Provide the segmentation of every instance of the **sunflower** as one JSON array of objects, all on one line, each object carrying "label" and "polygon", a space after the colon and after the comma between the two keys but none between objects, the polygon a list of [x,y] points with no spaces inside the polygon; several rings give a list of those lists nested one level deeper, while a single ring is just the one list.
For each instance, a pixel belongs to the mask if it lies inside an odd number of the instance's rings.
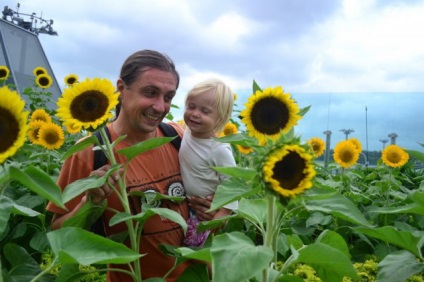
[{"label": "sunflower", "polygon": [[394,168],[403,166],[407,162],[409,158],[409,154],[403,150],[403,149],[396,145],[393,144],[388,146],[384,149],[382,153],[382,157],[383,163],[387,165]]},{"label": "sunflower", "polygon": [[24,112],[25,102],[16,91],[12,91],[7,87],[2,87],[0,90],[0,163],[2,163],[9,157],[13,156],[20,147],[24,144],[27,130],[28,129],[27,120],[29,112],[25,111]]},{"label": "sunflower", "polygon": [[6,80],[8,77],[10,72],[8,68],[5,66],[0,66],[0,80]]},{"label": "sunflower", "polygon": [[176,123],[180,125],[181,127],[185,129],[186,128],[186,124],[185,124],[184,120],[178,120]]},{"label": "sunflower", "polygon": [[254,150],[252,147],[247,147],[240,145],[237,144],[236,147],[240,153],[241,153],[246,155],[251,153],[255,151]]},{"label": "sunflower", "polygon": [[39,132],[42,125],[46,123],[45,121],[41,120],[33,120],[35,121],[30,121],[29,126],[28,136],[30,141],[34,144],[39,145],[41,145],[39,141]]},{"label": "sunflower", "polygon": [[220,137],[227,136],[232,134],[236,134],[238,130],[235,124],[231,123],[232,122],[227,122],[224,127],[222,131],[219,135]]},{"label": "sunflower", "polygon": [[233,96],[234,102],[238,99],[238,95],[235,93],[233,93],[234,98]]},{"label": "sunflower", "polygon": [[76,126],[72,124],[68,124],[67,126],[66,124],[66,131],[71,134],[75,134],[81,131],[82,127],[80,126]]},{"label": "sunflower", "polygon": [[118,103],[118,99],[119,93],[116,93],[113,85],[109,80],[105,79],[94,78],[92,81],[88,77],[86,80],[66,89],[62,95],[58,100],[57,116],[62,119],[64,126],[71,126],[75,128],[81,127],[90,130],[94,130],[106,122],[113,116],[111,111]]},{"label": "sunflower", "polygon": [[67,86],[71,86],[78,82],[78,76],[75,74],[70,74],[64,78],[64,82],[65,82]]},{"label": "sunflower", "polygon": [[356,138],[349,138],[351,139],[347,139],[355,145],[359,153],[362,152],[362,145],[360,141]]},{"label": "sunflower", "polygon": [[298,105],[290,96],[290,94],[284,92],[281,86],[273,88],[267,88],[262,91],[256,91],[256,94],[250,96],[246,104],[246,108],[241,113],[242,122],[245,123],[250,136],[256,137],[261,145],[265,144],[268,136],[273,140],[277,140],[281,134],[286,133],[295,125],[300,118]]},{"label": "sunflower", "polygon": [[287,145],[285,146],[279,147],[271,152],[268,156],[264,164],[263,169],[264,181],[269,184],[274,191],[285,197],[292,197],[303,192],[303,191],[312,187],[312,180],[316,173],[313,165],[311,161],[312,157],[305,149],[297,145]]},{"label": "sunflower", "polygon": [[310,147],[315,157],[319,157],[324,153],[325,149],[325,142],[320,138],[318,137],[314,137],[307,141],[307,143]]},{"label": "sunflower", "polygon": [[358,161],[359,157],[359,152],[355,144],[352,142],[348,140],[343,140],[337,144],[334,150],[333,157],[337,164],[338,163],[341,167],[346,168],[348,168],[354,165]]},{"label": "sunflower", "polygon": [[63,145],[64,141],[64,133],[61,127],[58,125],[54,123],[45,123],[43,124],[42,124],[39,130],[38,136],[38,140],[40,144],[41,145],[47,149],[51,150],[56,149],[58,149]]},{"label": "sunflower", "polygon": [[52,84],[53,82],[51,77],[47,74],[41,74],[37,76],[35,80],[36,84],[41,88],[45,89],[49,88]]},{"label": "sunflower", "polygon": [[51,122],[51,116],[43,109],[37,109],[31,114],[30,121],[30,122],[34,121],[39,120],[46,122]]},{"label": "sunflower", "polygon": [[44,68],[39,66],[35,68],[34,67],[33,73],[36,77],[42,74],[47,74],[47,70]]}]

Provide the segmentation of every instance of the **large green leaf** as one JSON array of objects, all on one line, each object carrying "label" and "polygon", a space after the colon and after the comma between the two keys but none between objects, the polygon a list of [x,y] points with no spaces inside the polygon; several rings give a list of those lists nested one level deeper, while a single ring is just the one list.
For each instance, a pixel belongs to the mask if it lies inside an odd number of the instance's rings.
[{"label": "large green leaf", "polygon": [[249,185],[247,185],[246,181],[241,181],[235,178],[233,179],[229,179],[224,181],[218,186],[216,191],[209,211],[215,210],[225,205],[240,199],[243,197],[246,197],[255,192]]},{"label": "large green leaf", "polygon": [[347,198],[339,194],[330,193],[332,194],[320,195],[316,198],[312,197],[305,201],[305,207],[310,211],[319,211],[324,212],[353,223],[369,227],[373,226],[366,219],[361,211],[357,207],[354,203]]},{"label": "large green leaf", "polygon": [[129,220],[136,220],[142,225],[150,218],[155,215],[159,215],[177,223],[183,228],[185,233],[187,229],[187,224],[185,219],[177,212],[167,208],[151,208],[147,210],[135,215],[128,214],[123,212],[115,214],[111,219],[109,224],[112,226],[124,221]]},{"label": "large green leaf", "polygon": [[324,243],[315,243],[304,247],[298,250],[299,252],[297,259],[294,261],[297,263],[304,263],[314,268],[318,274],[322,281],[342,281],[345,276],[357,279],[357,273],[350,259],[342,251],[327,244],[328,242]]},{"label": "large green leaf", "polygon": [[136,156],[149,150],[151,150],[161,146],[171,141],[177,137],[176,136],[172,137],[159,137],[147,140],[139,143],[130,147],[116,151],[119,153],[127,157],[127,161],[129,162]]},{"label": "large green leaf", "polygon": [[415,192],[411,194],[410,193],[409,197],[413,202],[413,203],[405,205],[400,205],[392,207],[381,207],[370,209],[370,212],[382,213],[387,214],[410,213],[415,214],[424,215],[424,192]]},{"label": "large green leaf", "polygon": [[[4,246],[4,255],[11,265],[10,270],[8,274],[13,280],[10,281],[25,282],[30,281],[37,275],[41,272],[41,268],[37,261],[32,258],[25,249],[13,243],[9,243]],[[51,275],[45,276],[47,277],[43,277],[38,281],[54,281]]]},{"label": "large green leaf", "polygon": [[63,155],[61,159],[62,161],[66,159],[73,154],[86,148],[94,144],[98,144],[99,143],[95,135],[92,135],[88,137],[75,144],[68,149]]},{"label": "large green leaf", "polygon": [[63,199],[64,203],[66,203],[84,192],[90,189],[96,188],[102,186],[107,180],[110,175],[122,166],[118,164],[111,167],[106,174],[101,177],[95,176],[90,176],[86,178],[80,179],[69,184],[65,188],[63,192]]},{"label": "large green leaf", "polygon": [[211,167],[215,170],[222,173],[229,175],[233,177],[238,177],[248,181],[253,179],[258,175],[257,171],[252,169],[239,167]]},{"label": "large green leaf", "polygon": [[348,246],[346,242],[342,236],[335,232],[330,230],[324,230],[319,236],[316,241],[316,243],[319,243],[326,244],[342,252],[346,257],[350,258],[350,255]]},{"label": "large green leaf", "polygon": [[60,187],[56,183],[51,176],[47,174],[39,168],[30,165],[23,171],[17,168],[13,167],[8,168],[10,172],[10,177],[15,180],[26,186],[27,188],[46,199],[52,202],[61,208],[65,209],[62,199],[62,195]]},{"label": "large green leaf", "polygon": [[14,203],[10,198],[4,196],[0,196],[0,236],[1,238],[1,234],[6,230],[7,225]]},{"label": "large green leaf", "polygon": [[256,246],[245,234],[238,232],[220,234],[214,238],[211,248],[213,281],[219,282],[223,281],[230,282],[236,282],[245,281],[253,277],[264,269],[268,267],[273,257],[273,250],[264,246]]},{"label": "large green leaf", "polygon": [[372,228],[362,227],[358,227],[354,228],[355,231],[359,231],[368,236],[376,238],[400,247],[411,252],[418,257],[422,258],[421,249],[424,243],[424,237],[422,232],[415,232],[418,234],[414,234],[409,231],[397,231],[394,227],[390,226],[384,226],[386,227]]},{"label": "large green leaf", "polygon": [[54,231],[47,234],[52,250],[59,259],[62,264],[73,264],[78,263],[83,265],[116,263],[118,264],[129,263],[143,256],[125,246],[124,244],[118,243],[80,228],[72,227],[66,227]]},{"label": "large green leaf", "polygon": [[424,153],[419,151],[411,150],[406,150],[408,154],[420,161],[423,162],[424,162]]},{"label": "large green leaf", "polygon": [[75,215],[68,219],[63,223],[62,227],[70,227],[70,226],[83,228],[86,229],[90,228],[95,221],[101,216],[104,211],[106,207],[106,201],[103,201],[102,205],[96,205],[94,204],[90,201],[88,201],[79,209]]},{"label": "large green leaf", "polygon": [[424,271],[424,264],[418,261],[414,255],[407,251],[403,250],[401,251],[395,252],[388,255],[378,264],[377,282],[391,282],[406,281],[406,279],[413,275]]},{"label": "large green leaf", "polygon": [[268,203],[266,199],[260,198],[262,199],[241,199],[239,203],[238,210],[236,210],[236,213],[240,215],[244,218],[256,224],[262,225],[267,219]]}]

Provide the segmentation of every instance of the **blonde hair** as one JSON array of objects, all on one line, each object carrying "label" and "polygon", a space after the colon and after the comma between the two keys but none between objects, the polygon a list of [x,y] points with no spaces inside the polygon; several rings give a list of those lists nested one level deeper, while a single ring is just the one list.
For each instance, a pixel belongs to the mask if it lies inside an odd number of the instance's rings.
[{"label": "blonde hair", "polygon": [[185,102],[186,107],[190,98],[204,93],[211,90],[215,90],[215,100],[212,106],[217,108],[219,115],[216,125],[215,131],[220,133],[230,118],[233,111],[234,101],[234,94],[232,90],[225,83],[218,79],[207,79],[195,85],[188,93]]}]

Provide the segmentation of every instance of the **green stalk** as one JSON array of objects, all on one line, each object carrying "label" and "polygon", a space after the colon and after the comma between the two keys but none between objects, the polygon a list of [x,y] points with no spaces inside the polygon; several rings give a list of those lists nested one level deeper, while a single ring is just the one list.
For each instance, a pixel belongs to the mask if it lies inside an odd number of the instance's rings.
[{"label": "green stalk", "polygon": [[[272,247],[274,230],[274,215],[275,209],[274,211],[275,203],[275,199],[273,195],[269,194],[267,197],[268,201],[267,205],[268,209],[267,218],[266,228],[265,235],[264,246],[273,248]],[[262,275],[262,281],[264,282],[268,281],[268,271],[269,271],[268,267],[263,270]]]},{"label": "green stalk", "polygon": [[[125,212],[131,215],[131,212],[128,200],[128,196],[126,190],[125,179],[126,173],[125,175],[125,171],[123,177],[119,177],[118,181],[120,193],[119,197],[123,206]],[[129,233],[131,247],[133,251],[139,253],[139,245],[137,241],[137,233],[131,220],[126,220],[125,222],[127,226]],[[102,138],[106,147],[107,155],[110,161],[111,165],[117,164],[114,154],[112,146],[103,126],[100,131]],[[135,281],[141,281],[141,270],[139,262],[140,258],[135,261],[134,266],[134,271]]]}]

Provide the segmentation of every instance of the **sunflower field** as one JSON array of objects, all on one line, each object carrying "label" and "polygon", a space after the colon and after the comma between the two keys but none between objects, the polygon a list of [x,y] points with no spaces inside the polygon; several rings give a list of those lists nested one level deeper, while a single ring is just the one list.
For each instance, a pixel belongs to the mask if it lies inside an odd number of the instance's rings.
[{"label": "sunflower field", "polygon": [[[214,210],[234,201],[240,202],[238,207],[230,216],[200,224],[199,230],[215,229],[214,235],[210,236],[203,247],[195,248],[160,245],[161,250],[176,259],[177,263],[190,259],[207,262],[212,270],[212,281],[294,281],[424,281],[424,170],[416,167],[416,162],[424,162],[424,153],[391,145],[386,147],[376,167],[369,167],[357,164],[363,145],[355,138],[337,142],[330,162],[325,164],[315,160],[325,152],[325,142],[317,137],[304,142],[294,133],[297,122],[308,113],[310,105],[301,107],[282,87],[262,88],[254,81],[252,93],[244,107],[226,126],[217,141],[231,144],[238,167],[217,167],[213,169],[232,176],[218,187],[210,210]],[[45,209],[49,201],[60,207],[77,195],[88,189],[102,185],[108,177],[82,179],[62,192],[55,182],[64,159],[79,150],[94,145],[112,159],[111,173],[121,167],[113,162],[113,145],[107,142],[102,147],[91,132],[98,129],[104,134],[102,129],[112,116],[118,97],[110,82],[97,78],[80,81],[74,73],[65,78],[66,87],[59,101],[51,101],[51,93],[47,92],[53,81],[44,68],[34,68],[34,86],[19,94],[13,85],[5,85],[10,70],[0,65],[0,281],[104,281],[108,263],[128,264],[139,260],[138,246],[126,247],[116,238],[106,238],[92,233],[86,229],[104,207],[89,202],[59,230],[52,231],[50,227],[51,215]],[[166,217],[186,228],[186,223],[172,211],[148,207],[139,215],[117,214],[112,224],[124,221],[131,227],[127,236],[135,242],[144,221],[154,214]],[[117,153],[125,155],[129,161],[136,155],[169,142],[173,138],[163,137],[149,140]],[[207,267],[203,264],[196,264],[182,275],[178,281],[210,281]],[[150,201],[170,197],[141,192],[138,197],[144,197]],[[78,101],[87,107],[76,109],[70,116],[70,101]],[[135,281],[141,281],[140,270],[134,267],[132,274]],[[121,180],[116,193],[125,194],[125,182]],[[50,102],[55,102],[59,108],[52,110],[45,106]],[[167,281],[165,276],[153,281]],[[123,207],[127,197],[123,195]],[[183,200],[173,196],[174,201]],[[84,136],[84,141],[76,143]]]}]

